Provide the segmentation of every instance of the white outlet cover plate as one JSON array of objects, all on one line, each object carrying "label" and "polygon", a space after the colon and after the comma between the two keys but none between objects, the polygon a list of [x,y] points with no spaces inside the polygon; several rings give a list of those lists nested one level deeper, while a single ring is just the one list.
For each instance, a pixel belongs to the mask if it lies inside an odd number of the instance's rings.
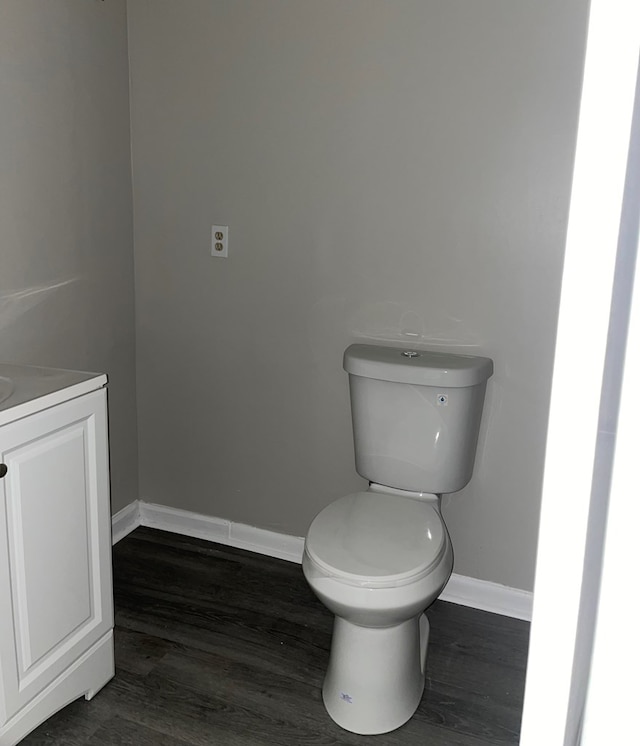
[{"label": "white outlet cover plate", "polygon": [[[228,251],[229,227],[222,225],[212,225],[211,242],[211,257],[225,258],[228,257]],[[220,244],[222,244],[222,249],[220,249]]]}]

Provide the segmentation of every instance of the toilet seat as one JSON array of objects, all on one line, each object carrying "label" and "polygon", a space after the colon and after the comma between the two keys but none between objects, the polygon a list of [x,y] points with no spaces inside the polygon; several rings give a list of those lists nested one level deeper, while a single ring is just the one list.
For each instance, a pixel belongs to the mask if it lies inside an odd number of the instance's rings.
[{"label": "toilet seat", "polygon": [[433,505],[419,500],[387,493],[360,492],[347,495],[333,502],[319,513],[310,526],[305,543],[305,553],[321,572],[344,583],[366,588],[391,588],[412,583],[429,574],[441,561],[446,552],[448,537],[442,518]]}]

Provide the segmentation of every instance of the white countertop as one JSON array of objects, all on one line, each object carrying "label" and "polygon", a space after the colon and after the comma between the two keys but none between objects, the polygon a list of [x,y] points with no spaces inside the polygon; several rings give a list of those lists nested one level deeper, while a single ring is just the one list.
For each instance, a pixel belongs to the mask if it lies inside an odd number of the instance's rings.
[{"label": "white countertop", "polygon": [[0,363],[0,426],[97,389],[106,385],[107,379],[106,374]]}]

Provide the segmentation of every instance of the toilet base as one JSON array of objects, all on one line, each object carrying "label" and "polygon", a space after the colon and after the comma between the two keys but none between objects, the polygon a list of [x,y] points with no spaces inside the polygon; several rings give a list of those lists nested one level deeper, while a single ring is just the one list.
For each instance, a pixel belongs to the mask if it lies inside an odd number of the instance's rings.
[{"label": "toilet base", "polygon": [[399,727],[411,718],[417,708],[423,694],[429,630],[429,624],[425,613],[391,628],[369,628],[356,625],[336,616],[335,620],[329,665],[323,686],[323,700],[328,713],[339,726],[351,732],[366,735],[386,733]]}]

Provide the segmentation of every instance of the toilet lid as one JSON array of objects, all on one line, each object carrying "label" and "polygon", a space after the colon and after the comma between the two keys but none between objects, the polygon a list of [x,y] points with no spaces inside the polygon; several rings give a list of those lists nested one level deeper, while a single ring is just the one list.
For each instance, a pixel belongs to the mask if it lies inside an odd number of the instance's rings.
[{"label": "toilet lid", "polygon": [[327,573],[344,581],[366,587],[378,587],[402,585],[416,580],[425,575],[440,562],[446,550],[447,535],[442,519],[433,505],[416,499],[383,493],[361,492],[339,498],[320,512],[310,525],[305,544],[305,550],[311,560]]}]

